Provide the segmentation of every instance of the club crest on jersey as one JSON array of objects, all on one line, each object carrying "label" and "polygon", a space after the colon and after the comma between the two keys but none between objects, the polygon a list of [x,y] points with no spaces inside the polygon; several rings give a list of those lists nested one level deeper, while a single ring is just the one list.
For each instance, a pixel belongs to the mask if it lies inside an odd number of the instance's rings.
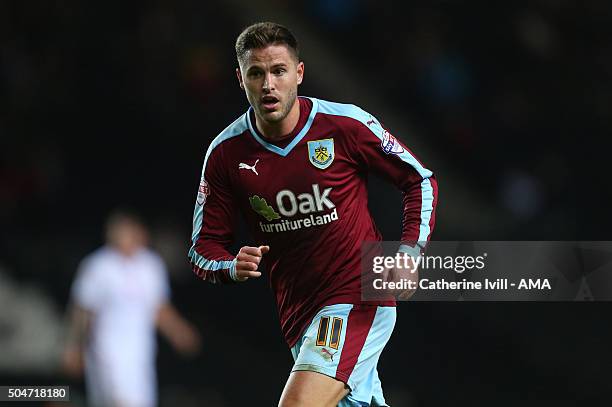
[{"label": "club crest on jersey", "polygon": [[202,176],[201,182],[198,189],[197,200],[197,204],[201,206],[205,204],[208,196],[210,195],[210,189],[208,184],[204,179]]},{"label": "club crest on jersey", "polygon": [[404,152],[403,148],[400,144],[397,139],[386,130],[384,130],[383,134],[383,138],[381,144],[383,151],[387,154],[400,154]]},{"label": "club crest on jersey", "polygon": [[328,138],[330,139],[326,139],[311,141],[308,142],[308,151],[309,161],[316,167],[320,169],[325,169],[329,167],[332,163],[334,159],[334,143],[333,138]]}]

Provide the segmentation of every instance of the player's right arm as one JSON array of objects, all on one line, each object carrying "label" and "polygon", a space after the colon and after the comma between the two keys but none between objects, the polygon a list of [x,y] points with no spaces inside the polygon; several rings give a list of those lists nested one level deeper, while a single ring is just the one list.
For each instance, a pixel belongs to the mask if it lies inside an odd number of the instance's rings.
[{"label": "player's right arm", "polygon": [[63,370],[69,375],[75,377],[80,376],[84,366],[84,352],[90,339],[91,331],[91,323],[104,300],[105,287],[104,282],[104,270],[98,267],[94,257],[88,256],[80,264],[71,288],[71,299],[67,314],[68,318],[67,330],[62,357]]},{"label": "player's right arm", "polygon": [[62,356],[62,363],[65,373],[73,377],[79,377],[84,367],[84,358],[83,354],[88,340],[89,328],[92,317],[89,311],[76,304],[71,304],[68,313],[69,320],[68,325],[68,330]]},{"label": "player's right arm", "polygon": [[270,249],[266,246],[254,247],[244,246],[235,257],[226,249],[233,243],[235,225],[238,214],[228,172],[229,165],[223,162],[223,145],[213,142],[206,155],[194,211],[192,241],[188,256],[194,273],[202,279],[214,283],[231,283],[261,276],[258,270],[261,257]]}]

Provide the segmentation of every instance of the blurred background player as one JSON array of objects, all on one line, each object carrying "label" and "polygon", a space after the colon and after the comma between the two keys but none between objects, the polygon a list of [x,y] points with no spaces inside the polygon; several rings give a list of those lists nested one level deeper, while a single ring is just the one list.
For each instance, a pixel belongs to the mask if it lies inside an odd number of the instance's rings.
[{"label": "blurred background player", "polygon": [[156,326],[178,352],[191,355],[199,351],[200,343],[199,334],[194,327],[180,316],[169,300],[170,290],[165,264],[157,254],[147,247],[147,230],[136,215],[126,212],[116,212],[108,218],[106,229],[107,244],[89,255],[82,261],[72,288],[72,305],[70,311],[70,331],[64,354],[64,367],[71,375],[79,375],[84,364],[88,404],[92,406],[115,407],[151,407],[157,404],[155,361],[156,351]]},{"label": "blurred background player", "polygon": [[[297,40],[287,27],[268,22],[250,25],[240,34],[236,42],[237,79],[252,107],[230,125],[212,142],[206,154],[194,215],[193,244],[189,253],[194,272],[207,281],[228,283],[260,277],[259,264],[266,255],[266,270],[276,297],[282,330],[295,362],[280,400],[280,406],[387,406],[377,371],[378,359],[395,326],[395,301],[391,298],[363,303],[361,299],[361,246],[363,242],[383,240],[368,209],[367,180],[370,174],[380,175],[403,193],[402,241],[406,243],[403,250],[418,251],[415,242],[428,242],[435,223],[437,184],[433,174],[373,116],[356,106],[297,96],[297,90],[303,79],[304,63],[300,61]],[[232,242],[238,209],[242,213],[258,246],[243,246],[235,257],[227,249]]]}]

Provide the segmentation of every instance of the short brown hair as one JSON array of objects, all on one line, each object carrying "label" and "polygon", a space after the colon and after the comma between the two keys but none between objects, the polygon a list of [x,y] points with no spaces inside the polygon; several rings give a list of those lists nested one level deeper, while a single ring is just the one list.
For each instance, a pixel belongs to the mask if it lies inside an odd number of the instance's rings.
[{"label": "short brown hair", "polygon": [[240,64],[248,50],[264,48],[269,45],[277,45],[281,44],[286,46],[294,55],[297,60],[299,60],[299,53],[297,40],[291,31],[284,26],[273,22],[262,22],[253,24],[244,29],[237,39],[235,47],[236,51],[236,56]]},{"label": "short brown hair", "polygon": [[128,224],[135,225],[138,227],[145,228],[145,225],[142,219],[133,209],[125,207],[121,207],[113,210],[108,216],[106,220],[105,227],[105,231],[108,236],[111,231],[118,226],[128,223]]}]

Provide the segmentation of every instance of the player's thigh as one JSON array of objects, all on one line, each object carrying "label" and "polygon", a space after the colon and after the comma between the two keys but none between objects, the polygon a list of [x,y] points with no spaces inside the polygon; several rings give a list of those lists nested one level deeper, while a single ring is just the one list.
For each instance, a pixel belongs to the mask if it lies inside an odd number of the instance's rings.
[{"label": "player's thigh", "polygon": [[291,373],[281,396],[279,407],[334,407],[350,392],[344,383],[334,378],[318,373],[310,371],[295,371]]},{"label": "player's thigh", "polygon": [[112,401],[111,407],[154,407],[156,404],[156,382],[155,367],[152,361],[141,363],[130,361],[126,358],[119,360],[115,358],[114,363],[108,363],[109,370],[107,371],[111,384],[109,397]]}]

